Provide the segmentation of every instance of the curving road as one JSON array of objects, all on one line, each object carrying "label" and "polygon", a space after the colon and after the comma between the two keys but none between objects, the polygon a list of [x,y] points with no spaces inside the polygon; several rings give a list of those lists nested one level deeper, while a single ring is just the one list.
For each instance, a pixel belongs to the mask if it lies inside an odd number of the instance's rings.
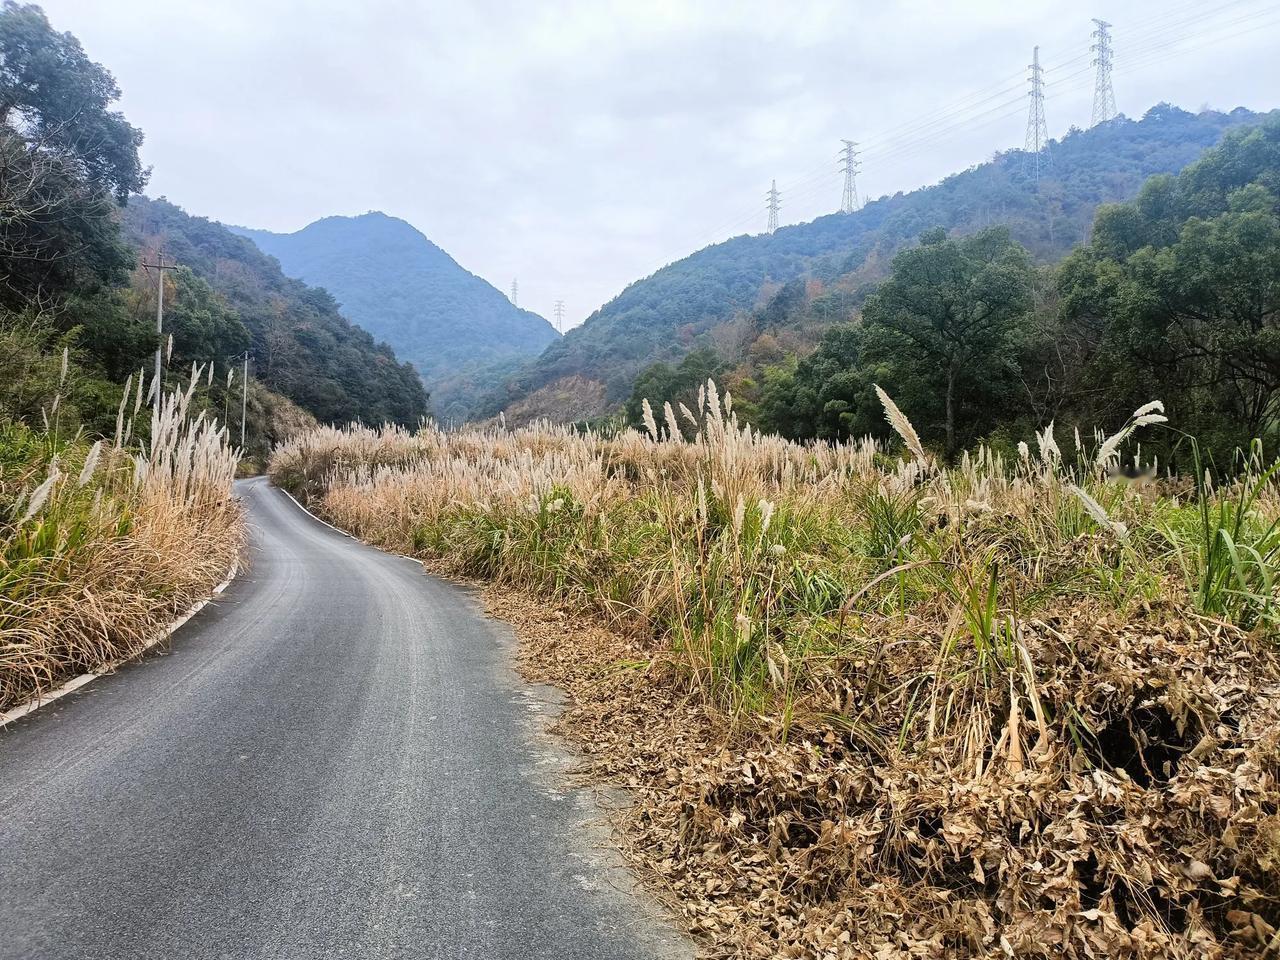
[{"label": "curving road", "polygon": [[240,484],[251,526],[250,567],[225,593],[178,632],[171,652],[122,669],[0,730],[0,959],[218,958],[598,958],[689,957],[693,952],[635,892],[602,838],[598,811],[561,777],[565,759],[537,728],[552,703],[509,671],[511,636],[466,591],[423,575],[416,563],[370,549],[318,523],[260,479]]}]

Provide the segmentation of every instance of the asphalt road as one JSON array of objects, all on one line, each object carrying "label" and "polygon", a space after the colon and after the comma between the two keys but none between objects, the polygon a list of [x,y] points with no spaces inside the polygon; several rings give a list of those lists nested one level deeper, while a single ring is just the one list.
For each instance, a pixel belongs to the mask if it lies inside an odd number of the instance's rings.
[{"label": "asphalt road", "polygon": [[250,567],[224,594],[179,631],[171,650],[104,677],[0,731],[0,958],[484,958],[627,958],[692,956],[689,948],[634,891],[599,828],[599,811],[561,776],[565,758],[538,726],[548,702],[510,672],[511,638],[466,591],[426,576],[415,562],[374,551],[314,521],[279,492],[258,479],[240,485],[251,525]]}]

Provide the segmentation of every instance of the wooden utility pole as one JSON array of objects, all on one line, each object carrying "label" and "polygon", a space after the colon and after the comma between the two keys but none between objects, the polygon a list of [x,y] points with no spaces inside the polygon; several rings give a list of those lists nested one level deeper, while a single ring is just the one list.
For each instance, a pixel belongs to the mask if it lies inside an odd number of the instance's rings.
[{"label": "wooden utility pole", "polygon": [[247,392],[248,374],[249,352],[246,351],[243,358],[242,401],[242,410],[241,429],[240,448],[242,456],[245,450],[245,435],[247,408]]},{"label": "wooden utility pole", "polygon": [[153,409],[158,411],[162,393],[161,382],[164,343],[163,338],[164,284],[164,271],[176,268],[176,264],[165,264],[163,250],[157,253],[156,263],[143,263],[144,267],[156,270],[158,275],[156,330],[157,334],[157,345],[155,358],[154,381],[154,392]]}]

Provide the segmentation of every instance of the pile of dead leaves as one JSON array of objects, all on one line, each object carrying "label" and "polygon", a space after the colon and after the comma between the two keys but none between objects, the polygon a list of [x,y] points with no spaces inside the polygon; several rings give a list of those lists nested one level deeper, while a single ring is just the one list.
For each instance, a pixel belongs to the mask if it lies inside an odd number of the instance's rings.
[{"label": "pile of dead leaves", "polygon": [[[847,716],[813,714],[783,731],[762,721],[731,726],[697,706],[678,677],[644,643],[615,636],[588,622],[490,591],[493,612],[517,625],[527,672],[565,687],[574,703],[559,725],[587,755],[589,774],[630,788],[636,801],[619,824],[619,836],[633,863],[697,935],[709,956],[842,958],[939,957],[1191,958],[1280,956],[1280,657],[1272,643],[1190,616],[1122,624],[1046,618],[1023,626],[1038,704],[995,687],[986,703],[967,703],[969,714],[1006,719],[977,758],[957,733],[889,743],[851,734]],[[1035,744],[1014,752],[1021,721]],[[899,718],[879,717],[887,734]]]}]

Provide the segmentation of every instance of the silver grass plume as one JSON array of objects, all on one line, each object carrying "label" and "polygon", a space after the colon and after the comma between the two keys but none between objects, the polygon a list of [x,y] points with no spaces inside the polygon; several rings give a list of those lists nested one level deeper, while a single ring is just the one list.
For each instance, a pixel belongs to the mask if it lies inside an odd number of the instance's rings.
[{"label": "silver grass plume", "polygon": [[1127,526],[1122,522],[1112,520],[1101,505],[1089,494],[1077,485],[1071,484],[1066,488],[1080,500],[1086,511],[1099,525],[1113,533],[1119,540],[1127,540]]},{"label": "silver grass plume", "polygon": [[51,464],[48,476],[32,493],[26,511],[18,525],[23,525],[38,513],[45,503],[54,485],[60,477],[56,464]]},{"label": "silver grass plume", "polygon": [[909,451],[919,462],[923,463],[927,461],[927,456],[917,433],[910,421],[889,396],[879,385],[875,385],[874,389],[884,408],[886,421],[903,440]]},{"label": "silver grass plume", "polygon": [[661,439],[654,417],[652,408],[648,398],[642,399],[642,410],[643,424],[651,439],[659,442]]},{"label": "silver grass plume", "polygon": [[102,446],[102,441],[100,440],[94,443],[90,449],[78,478],[77,485],[81,487],[85,486],[92,478],[96,469],[101,452]]}]

